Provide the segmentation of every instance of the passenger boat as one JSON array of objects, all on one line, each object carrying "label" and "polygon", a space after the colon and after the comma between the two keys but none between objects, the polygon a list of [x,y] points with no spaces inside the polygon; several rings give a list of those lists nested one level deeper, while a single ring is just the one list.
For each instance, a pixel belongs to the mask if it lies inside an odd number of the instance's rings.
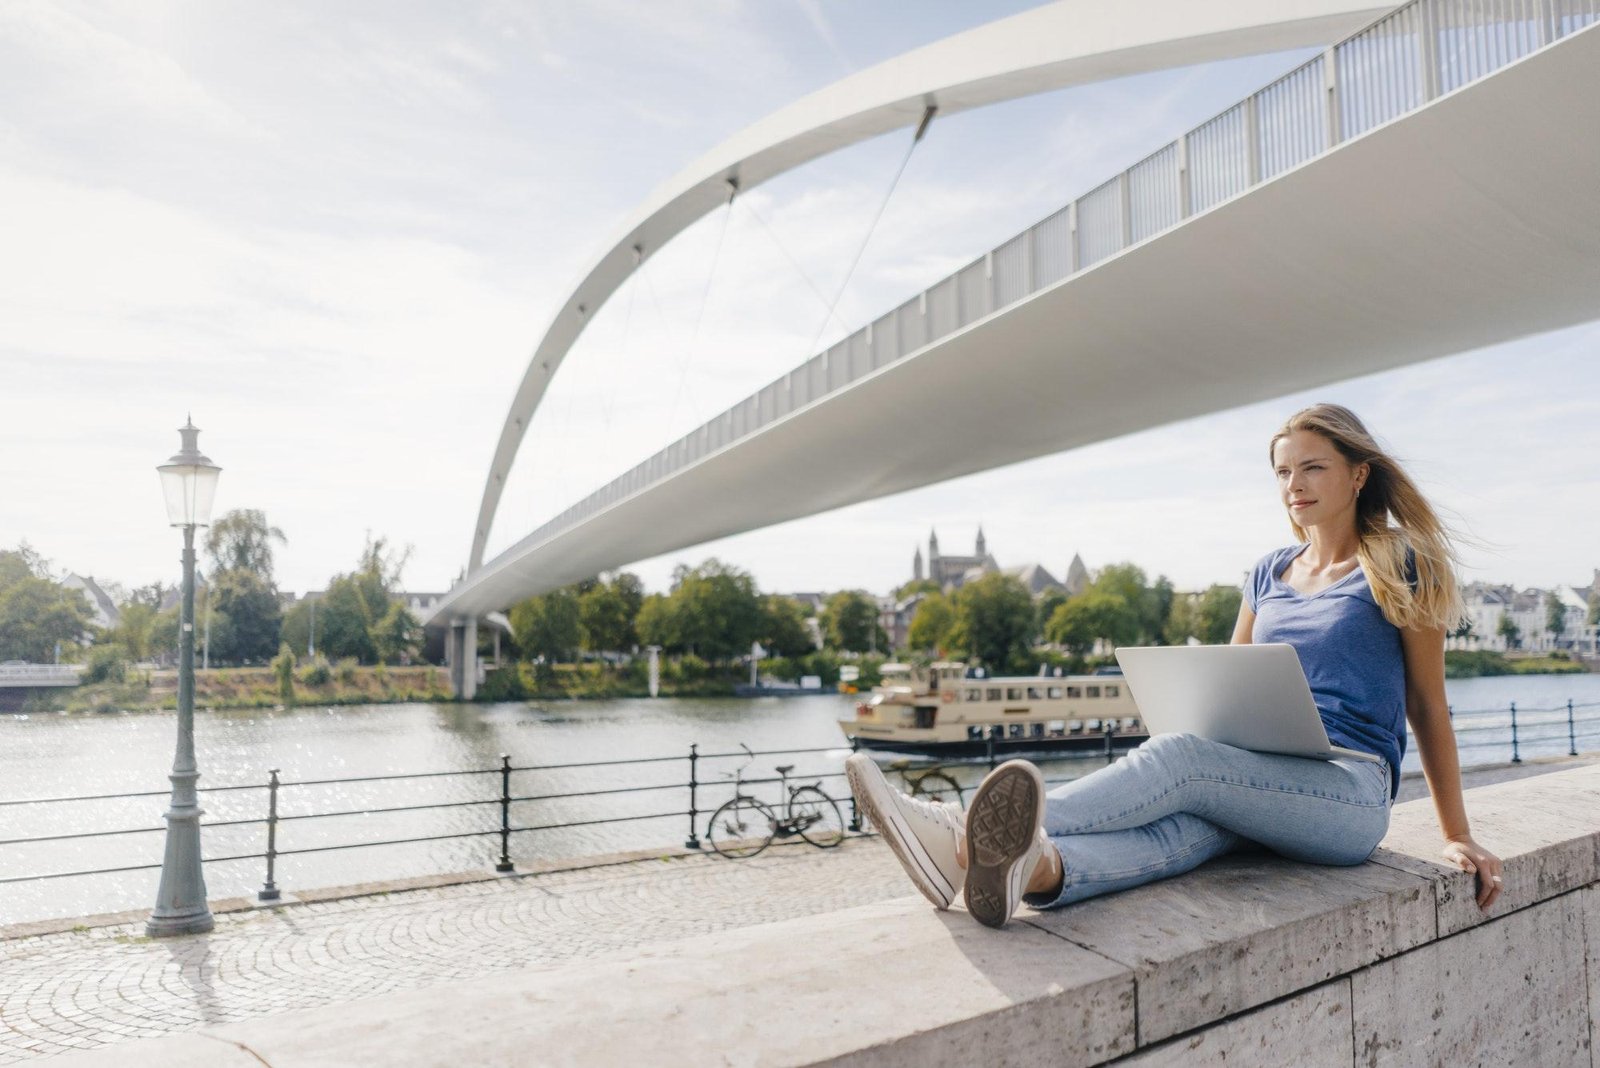
[{"label": "passenger boat", "polygon": [[1121,674],[991,677],[960,663],[938,662],[923,667],[890,662],[881,666],[882,681],[856,709],[855,719],[839,721],[841,728],[863,748],[945,757],[1061,750],[1104,751],[1135,746],[1149,737]]}]

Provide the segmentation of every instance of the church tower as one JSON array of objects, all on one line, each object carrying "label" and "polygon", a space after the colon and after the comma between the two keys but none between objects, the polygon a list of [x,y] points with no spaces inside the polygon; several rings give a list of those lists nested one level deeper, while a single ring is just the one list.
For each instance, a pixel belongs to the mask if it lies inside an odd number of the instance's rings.
[{"label": "church tower", "polygon": [[928,574],[931,580],[943,586],[945,581],[940,556],[936,531],[931,529],[929,540]]},{"label": "church tower", "polygon": [[975,548],[975,555],[980,562],[984,561],[987,557],[986,546],[986,541],[981,524],[977,532]]},{"label": "church tower", "polygon": [[913,572],[913,581],[923,581],[923,558],[921,548],[919,545],[914,553]]}]

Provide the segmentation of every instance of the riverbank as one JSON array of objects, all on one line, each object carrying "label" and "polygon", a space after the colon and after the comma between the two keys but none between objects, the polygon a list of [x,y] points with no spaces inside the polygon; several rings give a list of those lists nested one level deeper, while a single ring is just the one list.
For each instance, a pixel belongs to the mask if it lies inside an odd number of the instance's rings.
[{"label": "riverbank", "polygon": [[1454,679],[1514,675],[1581,674],[1592,670],[1585,662],[1561,651],[1542,656],[1486,651],[1449,650],[1445,652],[1446,677]]}]

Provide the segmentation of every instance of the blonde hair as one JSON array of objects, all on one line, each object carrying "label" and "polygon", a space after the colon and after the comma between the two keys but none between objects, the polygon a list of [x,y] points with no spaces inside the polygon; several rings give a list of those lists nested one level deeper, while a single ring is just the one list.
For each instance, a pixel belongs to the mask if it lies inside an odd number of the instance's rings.
[{"label": "blonde hair", "polygon": [[[1385,619],[1398,628],[1457,628],[1466,610],[1454,575],[1459,567],[1451,532],[1397,461],[1387,454],[1352,411],[1339,405],[1318,404],[1297,412],[1289,418],[1269,443],[1269,463],[1279,441],[1296,431],[1308,431],[1324,437],[1351,465],[1368,464],[1369,474],[1357,497],[1358,559]],[[1414,588],[1407,576],[1407,550],[1414,554],[1416,581]],[[1299,542],[1309,540],[1305,530],[1291,518],[1291,525]]]}]

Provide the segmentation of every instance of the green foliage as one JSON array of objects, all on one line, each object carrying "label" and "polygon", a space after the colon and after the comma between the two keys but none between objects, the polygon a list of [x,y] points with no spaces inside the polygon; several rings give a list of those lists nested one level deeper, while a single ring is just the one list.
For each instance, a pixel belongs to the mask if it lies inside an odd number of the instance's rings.
[{"label": "green foliage", "polygon": [[636,642],[629,598],[615,583],[597,583],[577,597],[577,619],[581,646],[591,652],[620,652],[631,648]]},{"label": "green foliage", "polygon": [[149,653],[152,658],[165,660],[172,663],[178,655],[178,639],[180,623],[180,605],[175,604],[170,607],[157,613],[151,624],[149,636]]},{"label": "green foliage", "polygon": [[27,578],[50,579],[50,563],[24,541],[14,550],[0,550],[0,592]]},{"label": "green foliage", "polygon": [[887,643],[878,624],[876,602],[862,591],[840,591],[829,597],[822,611],[821,620],[826,645],[831,649],[854,652],[865,652],[873,648],[883,648]]},{"label": "green foliage", "polygon": [[348,657],[339,660],[334,670],[336,679],[343,685],[353,684],[358,676],[358,662],[353,658]]},{"label": "green foliage", "polygon": [[[212,662],[240,663],[266,661],[280,645],[283,616],[276,592],[265,578],[252,570],[234,569],[216,574],[206,594],[213,614],[211,621],[210,655]],[[199,614],[203,625],[206,616]]]},{"label": "green foliage", "polygon": [[513,607],[509,615],[518,648],[525,659],[542,658],[547,664],[574,660],[581,643],[580,612],[579,596],[569,587],[526,599]]},{"label": "green foliage", "polygon": [[1115,594],[1092,587],[1058,607],[1046,625],[1045,635],[1047,640],[1057,644],[1080,656],[1090,652],[1098,638],[1113,644],[1131,644],[1137,637],[1139,624],[1134,608]]},{"label": "green foliage", "polygon": [[939,583],[929,579],[920,579],[905,583],[894,591],[895,599],[903,600],[919,593],[943,593]]},{"label": "green foliage", "polygon": [[323,687],[329,685],[333,678],[332,668],[328,660],[323,656],[319,654],[301,671],[300,680],[308,686],[317,687]]},{"label": "green foliage", "polygon": [[[1192,632],[1201,627],[1196,606],[1177,607],[1177,621],[1172,621],[1175,594],[1171,583],[1164,577],[1149,585],[1143,570],[1128,562],[1104,567],[1085,591],[1054,608],[1045,625],[1045,638],[1079,655],[1087,654],[1098,638],[1113,646],[1160,643],[1177,631]],[[1223,593],[1208,593],[1206,626],[1214,626],[1213,618],[1226,604]]]},{"label": "green foliage", "polygon": [[1559,640],[1566,630],[1566,618],[1565,607],[1557,594],[1549,591],[1546,598],[1546,631]]},{"label": "green foliage", "polygon": [[674,571],[667,630],[673,637],[672,646],[689,650],[711,661],[725,662],[747,654],[762,625],[759,596],[752,577],[747,573],[711,557],[695,569],[680,565]]},{"label": "green foliage", "polygon": [[80,681],[84,684],[109,683],[122,683],[126,680],[128,667],[127,650],[119,644],[101,644],[90,649]]},{"label": "green foliage", "polygon": [[955,624],[950,640],[956,646],[965,650],[995,670],[1010,670],[1020,662],[1026,663],[1032,642],[1034,623],[1034,607],[1028,590],[1017,578],[1001,573],[990,573],[957,589],[954,600]]},{"label": "green foliage", "polygon": [[120,607],[118,624],[108,634],[111,640],[123,646],[132,660],[139,661],[149,659],[152,654],[151,649],[152,630],[157,616],[157,606],[142,601],[130,599]]},{"label": "green foliage", "polygon": [[1521,637],[1520,630],[1509,613],[1503,613],[1500,618],[1497,628],[1497,633],[1506,640],[1507,647],[1512,649],[1519,648]]},{"label": "green foliage", "polygon": [[380,666],[385,663],[403,664],[410,661],[422,639],[422,626],[401,601],[391,601],[384,615],[373,628],[372,637]]},{"label": "green foliage", "polygon": [[371,632],[375,620],[369,601],[362,588],[362,581],[359,575],[340,575],[333,580],[326,592],[316,605],[316,649],[332,658],[353,657],[360,661],[373,662],[378,656]]},{"label": "green foliage", "polygon": [[212,572],[242,571],[255,575],[268,589],[273,589],[273,543],[286,544],[286,538],[281,530],[268,524],[263,511],[251,509],[240,509],[227,512],[212,523],[206,534],[205,549],[212,563]]},{"label": "green foliage", "polygon": [[933,651],[942,655],[945,651],[953,648],[951,641],[956,625],[955,605],[941,592],[934,591],[926,594],[918,604],[908,629],[907,641],[913,649]]},{"label": "green foliage", "polygon": [[484,683],[475,690],[474,701],[489,703],[520,701],[527,699],[529,692],[528,682],[523,676],[521,664],[514,660],[486,673]]},{"label": "green foliage", "polygon": [[[1103,593],[1122,602],[1130,613],[1133,626],[1131,634],[1120,639],[1111,639],[1117,644],[1152,644],[1160,641],[1174,595],[1172,584],[1164,577],[1159,577],[1154,585],[1148,584],[1144,570],[1130,563],[1111,564],[1099,571],[1089,589]],[[1110,639],[1111,635],[1097,635]]]},{"label": "green foliage", "polygon": [[283,642],[276,657],[272,660],[271,664],[277,684],[279,699],[286,705],[294,703],[294,669],[297,661],[293,650],[287,642]]},{"label": "green foliage", "polygon": [[65,649],[75,649],[89,628],[91,608],[82,591],[69,589],[48,578],[22,572],[26,559],[16,552],[4,568],[8,584],[0,589],[0,660],[20,659],[36,663],[53,662],[58,642]]},{"label": "green foliage", "polygon": [[758,638],[772,655],[779,657],[802,657],[813,650],[814,646],[802,604],[791,598],[779,595],[763,595],[760,599],[761,624]]},{"label": "green foliage", "polygon": [[1242,592],[1236,587],[1217,583],[1193,598],[1186,597],[1177,600],[1172,604],[1162,635],[1168,644],[1184,644],[1191,636],[1203,644],[1224,644],[1230,641],[1242,600]]}]

